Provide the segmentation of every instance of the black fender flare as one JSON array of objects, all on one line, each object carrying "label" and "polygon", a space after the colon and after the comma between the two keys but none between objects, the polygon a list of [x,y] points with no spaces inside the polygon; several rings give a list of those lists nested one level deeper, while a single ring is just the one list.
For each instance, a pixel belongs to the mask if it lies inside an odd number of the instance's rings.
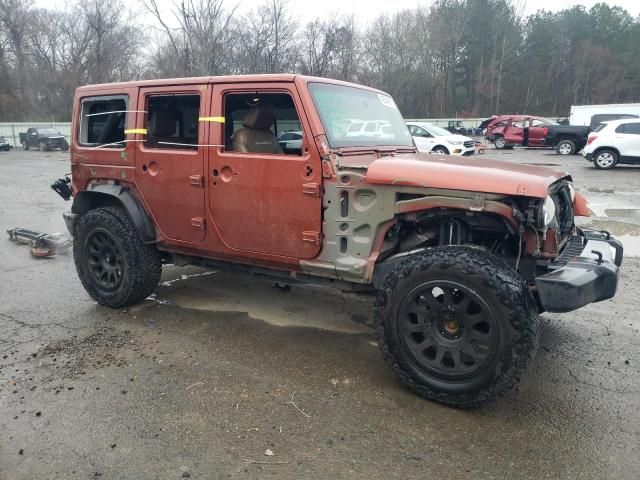
[{"label": "black fender flare", "polygon": [[93,209],[105,206],[121,206],[126,210],[133,222],[141,238],[144,243],[152,243],[156,242],[156,231],[153,221],[141,203],[131,191],[129,187],[117,184],[108,183],[104,184],[90,185],[87,190],[82,191],[75,195],[73,204],[71,210],[73,216],[79,216]]}]

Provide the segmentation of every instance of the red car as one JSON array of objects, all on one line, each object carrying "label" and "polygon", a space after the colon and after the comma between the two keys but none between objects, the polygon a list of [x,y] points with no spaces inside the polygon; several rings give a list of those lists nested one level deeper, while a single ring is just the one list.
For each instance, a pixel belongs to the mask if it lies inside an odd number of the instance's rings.
[{"label": "red car", "polygon": [[485,136],[487,140],[492,141],[497,149],[510,148],[514,146],[545,147],[545,137],[548,133],[548,126],[557,124],[547,118],[527,115],[503,115],[495,118],[491,122],[487,127]]}]

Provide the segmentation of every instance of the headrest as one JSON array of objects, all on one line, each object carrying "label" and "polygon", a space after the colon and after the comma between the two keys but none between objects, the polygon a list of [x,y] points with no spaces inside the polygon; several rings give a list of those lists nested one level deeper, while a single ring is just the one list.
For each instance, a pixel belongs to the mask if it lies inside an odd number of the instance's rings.
[{"label": "headrest", "polygon": [[151,131],[150,134],[156,137],[171,137],[176,131],[176,124],[182,122],[182,113],[178,110],[174,108],[160,108],[154,111],[154,115],[152,119]]},{"label": "headrest", "polygon": [[273,106],[270,104],[265,104],[252,107],[243,118],[243,127],[256,130],[269,130],[274,121],[274,117]]}]

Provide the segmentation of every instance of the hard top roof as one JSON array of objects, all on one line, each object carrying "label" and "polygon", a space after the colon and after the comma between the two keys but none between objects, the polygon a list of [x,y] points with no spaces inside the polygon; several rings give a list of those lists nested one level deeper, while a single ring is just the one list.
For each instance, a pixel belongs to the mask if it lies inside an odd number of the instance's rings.
[{"label": "hard top roof", "polygon": [[210,84],[214,83],[258,83],[281,82],[294,82],[294,80],[299,79],[305,82],[321,82],[366,89],[380,93],[386,93],[376,89],[358,84],[320,77],[305,76],[301,75],[281,73],[282,74],[260,74],[244,75],[210,76],[158,79],[88,85],[79,87],[77,90],[81,92],[85,91],[104,90],[116,90],[124,88],[149,87]]}]

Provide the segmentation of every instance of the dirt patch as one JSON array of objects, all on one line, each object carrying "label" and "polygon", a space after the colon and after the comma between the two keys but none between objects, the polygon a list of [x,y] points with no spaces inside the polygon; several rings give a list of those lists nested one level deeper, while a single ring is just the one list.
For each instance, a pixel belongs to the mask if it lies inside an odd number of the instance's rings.
[{"label": "dirt patch", "polygon": [[39,352],[38,356],[47,360],[42,360],[44,365],[54,366],[60,372],[57,374],[69,379],[85,374],[86,369],[94,369],[112,366],[123,366],[127,364],[124,354],[120,349],[125,346],[129,347],[133,343],[129,330],[119,331],[112,328],[105,327],[93,334],[83,338],[74,337],[50,343]]}]

